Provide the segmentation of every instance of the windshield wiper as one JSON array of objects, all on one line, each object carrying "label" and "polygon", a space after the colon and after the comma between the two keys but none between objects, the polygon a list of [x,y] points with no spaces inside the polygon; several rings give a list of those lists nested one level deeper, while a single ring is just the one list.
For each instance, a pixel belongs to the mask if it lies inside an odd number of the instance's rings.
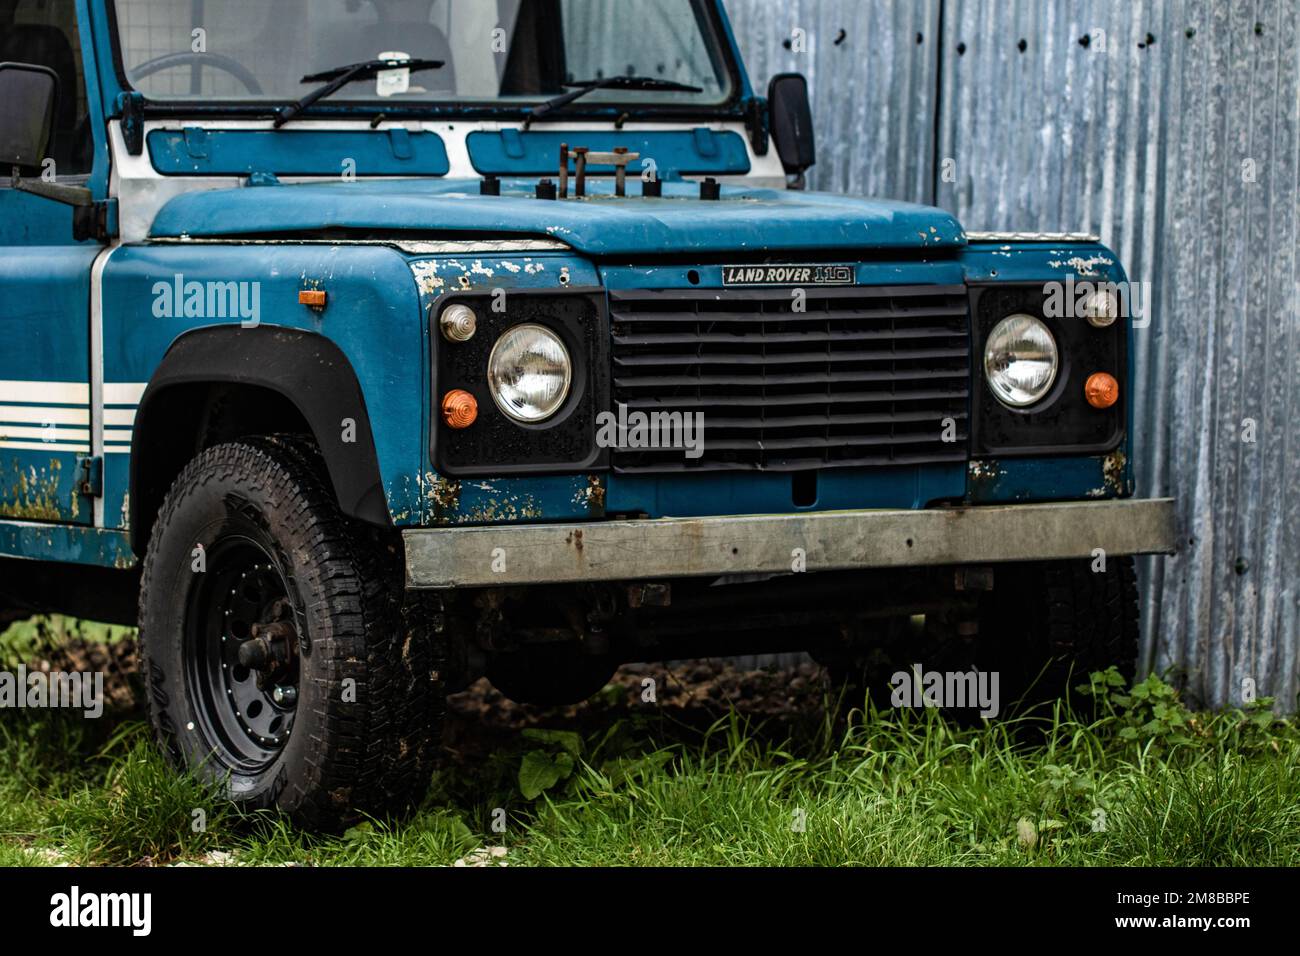
[{"label": "windshield wiper", "polygon": [[444,61],[425,59],[375,59],[368,61],[347,65],[305,76],[301,79],[301,83],[325,82],[324,86],[315,89],[296,102],[277,110],[274,122],[275,129],[281,127],[318,101],[333,94],[355,80],[374,78],[380,71],[394,69],[407,69],[413,71],[438,69],[444,66]]},{"label": "windshield wiper", "polygon": [[703,92],[702,88],[660,78],[632,75],[634,76],[615,76],[601,79],[567,82],[561,85],[571,90],[531,108],[527,115],[527,121],[531,122],[543,117],[596,90],[609,89],[618,89],[648,91],[664,91],[697,93]]}]

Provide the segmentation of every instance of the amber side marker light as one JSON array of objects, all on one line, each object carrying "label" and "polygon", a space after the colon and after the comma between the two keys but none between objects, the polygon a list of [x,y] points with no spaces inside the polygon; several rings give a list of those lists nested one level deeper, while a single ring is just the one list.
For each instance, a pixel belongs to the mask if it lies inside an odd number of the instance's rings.
[{"label": "amber side marker light", "polygon": [[1085,395],[1088,402],[1092,407],[1099,409],[1109,408],[1117,402],[1119,395],[1119,385],[1116,379],[1108,373],[1098,372],[1088,377],[1085,384]]},{"label": "amber side marker light", "polygon": [[325,308],[327,301],[327,295],[326,291],[318,289],[306,289],[299,291],[298,296],[299,303],[319,311]]},{"label": "amber side marker light", "polygon": [[452,429],[463,429],[468,427],[476,421],[477,415],[477,402],[473,395],[463,390],[456,389],[448,392],[444,397],[441,404],[441,410],[444,422]]}]

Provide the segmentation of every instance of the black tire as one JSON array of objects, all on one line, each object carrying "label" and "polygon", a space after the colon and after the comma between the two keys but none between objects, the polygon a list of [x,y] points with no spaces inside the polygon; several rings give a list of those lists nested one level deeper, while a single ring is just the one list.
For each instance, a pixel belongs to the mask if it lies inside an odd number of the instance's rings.
[{"label": "black tire", "polygon": [[488,663],[487,675],[491,683],[508,698],[517,702],[542,706],[564,706],[583,702],[604,688],[617,669],[617,662],[609,656],[586,654],[576,643],[527,646],[516,651],[494,654]]},{"label": "black tire", "polygon": [[980,609],[980,645],[1000,675],[1003,701],[1029,707],[1068,697],[1075,698],[1073,687],[1087,682],[1088,673],[1114,666],[1130,681],[1135,673],[1139,642],[1138,591],[1133,557],[1106,557],[1104,570],[1093,571],[1093,560],[1083,560],[1014,565],[995,568],[995,588],[985,596]]},{"label": "black tire", "polygon": [[848,642],[823,648],[812,656],[824,666],[832,703],[842,708],[863,708],[869,702],[877,708],[888,708],[890,704],[890,681],[892,674],[909,666],[916,658],[914,648],[918,638],[912,631],[909,619],[897,618],[872,622],[870,626],[858,630]]},{"label": "black tire", "polygon": [[[161,746],[174,762],[219,785],[231,799],[250,809],[278,808],[308,826],[333,827],[360,814],[397,812],[418,799],[427,787],[441,723],[443,702],[438,647],[418,615],[404,613],[401,553],[392,536],[342,517],[325,481],[318,453],[301,439],[278,436],[246,439],[203,450],[178,476],[159,511],[143,566],[139,610],[141,660],[152,723]],[[289,627],[276,640],[277,655],[257,671],[240,660],[238,649],[249,638],[251,622],[263,627],[277,621]],[[202,574],[194,572],[200,544],[204,558]],[[271,687],[282,689],[278,704]]]},{"label": "black tire", "polygon": [[[910,635],[904,621],[893,621],[850,651],[827,657],[827,671],[833,692],[850,706],[860,706],[867,695],[878,709],[892,706],[893,675],[921,664],[924,671],[956,672],[977,671],[998,673],[999,718],[1065,698],[1080,703],[1072,688],[1087,681],[1088,673],[1115,665],[1128,681],[1134,677],[1139,642],[1138,597],[1134,560],[1130,557],[1108,557],[1104,570],[1092,571],[1092,560],[999,565],[994,570],[994,589],[982,595],[974,617],[975,633],[959,634],[954,621],[927,621],[922,632]],[[960,722],[977,722],[977,709],[944,709],[946,715]]]}]

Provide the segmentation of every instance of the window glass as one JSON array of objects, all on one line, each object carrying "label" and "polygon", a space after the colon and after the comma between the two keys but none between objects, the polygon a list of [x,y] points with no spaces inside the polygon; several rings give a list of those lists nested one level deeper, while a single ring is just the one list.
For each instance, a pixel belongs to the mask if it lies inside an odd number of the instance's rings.
[{"label": "window glass", "polygon": [[52,69],[59,78],[58,100],[48,156],[55,161],[55,172],[59,177],[82,176],[90,172],[93,159],[93,138],[88,115],[85,83],[75,6],[70,0],[19,0],[6,8],[0,5],[0,61],[37,64]]},{"label": "window glass", "polygon": [[[115,0],[120,48],[129,83],[152,100],[197,99],[293,102],[314,86],[301,81],[302,76],[395,53],[446,62],[442,69],[411,74],[409,90],[390,97],[400,102],[534,101],[564,92],[563,82],[634,74],[699,86],[703,92],[598,91],[589,96],[589,102],[707,104],[723,102],[732,91],[713,22],[703,11],[703,0],[408,0],[132,0]],[[376,79],[358,81],[333,96],[332,102],[380,99]]]}]

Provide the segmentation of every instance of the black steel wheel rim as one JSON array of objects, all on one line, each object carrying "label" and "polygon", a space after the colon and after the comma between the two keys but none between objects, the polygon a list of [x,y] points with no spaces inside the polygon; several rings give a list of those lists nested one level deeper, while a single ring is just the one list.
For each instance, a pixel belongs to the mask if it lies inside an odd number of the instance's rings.
[{"label": "black steel wheel rim", "polygon": [[[187,602],[185,622],[186,670],[198,728],[214,757],[232,771],[246,774],[260,772],[275,761],[291,736],[297,706],[300,667],[297,629],[300,618],[281,566],[269,547],[249,534],[226,534],[207,547],[204,553],[205,570],[195,573]],[[262,634],[273,624],[284,634],[275,644],[280,653],[255,665],[241,661],[240,648]]]}]

